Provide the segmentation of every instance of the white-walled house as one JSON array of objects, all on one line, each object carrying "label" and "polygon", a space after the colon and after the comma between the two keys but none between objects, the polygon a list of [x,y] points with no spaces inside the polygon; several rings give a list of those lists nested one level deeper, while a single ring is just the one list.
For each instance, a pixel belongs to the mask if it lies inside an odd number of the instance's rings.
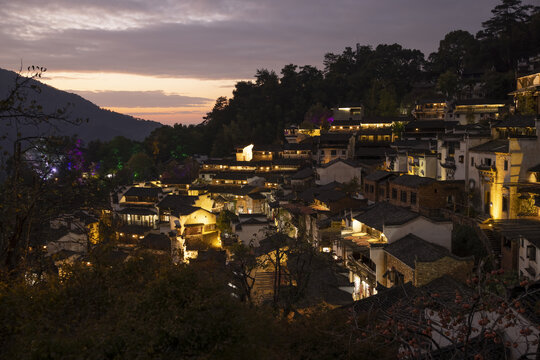
[{"label": "white-walled house", "polygon": [[354,161],[346,159],[336,159],[332,161],[321,165],[316,168],[317,176],[316,185],[325,185],[332,182],[347,183],[356,178],[359,184],[361,183],[362,171],[362,167]]},{"label": "white-walled house", "polygon": [[240,241],[245,245],[248,246],[258,247],[260,241],[266,238],[266,234],[264,230],[271,224],[268,220],[264,214],[262,215],[248,216],[244,216],[240,215],[239,218],[240,222],[235,226],[235,233]]}]

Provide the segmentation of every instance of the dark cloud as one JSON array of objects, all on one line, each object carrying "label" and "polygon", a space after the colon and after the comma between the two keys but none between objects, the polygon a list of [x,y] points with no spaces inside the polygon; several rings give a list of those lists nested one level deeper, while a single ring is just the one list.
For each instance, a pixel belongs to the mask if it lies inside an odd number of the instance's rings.
[{"label": "dark cloud", "polygon": [[[321,65],[325,52],[341,52],[347,46],[400,42],[404,47],[421,49],[426,55],[436,49],[439,41],[451,30],[464,29],[474,33],[480,29],[481,23],[490,17],[490,10],[500,1],[492,0],[456,0],[452,1],[422,0],[401,1],[389,0],[345,0],[331,1],[309,0],[300,1],[268,0],[254,2],[217,0],[161,1],[96,0],[76,3],[70,0],[53,0],[44,5],[36,0],[13,2],[0,9],[0,41],[3,45],[0,54],[0,66],[12,68],[22,59],[27,64],[42,64],[52,70],[95,71],[133,73],[160,76],[212,79],[234,79],[251,77],[257,68],[281,69],[286,63]],[[33,6],[41,6],[42,15],[33,18],[27,14]]]},{"label": "dark cloud", "polygon": [[67,90],[76,93],[85,98],[104,107],[158,107],[189,107],[205,105],[215,100],[209,98],[185,96],[172,94],[167,94],[162,91],[89,91]]}]

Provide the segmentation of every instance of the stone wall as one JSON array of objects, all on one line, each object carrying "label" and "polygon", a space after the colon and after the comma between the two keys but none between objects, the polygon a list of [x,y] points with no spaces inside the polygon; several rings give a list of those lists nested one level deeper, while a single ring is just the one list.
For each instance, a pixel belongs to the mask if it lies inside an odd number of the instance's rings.
[{"label": "stone wall", "polygon": [[426,284],[444,275],[449,275],[459,280],[464,281],[471,275],[474,264],[474,259],[473,257],[461,259],[457,259],[450,257],[445,257],[433,262],[416,262],[416,277],[414,285],[418,287]]},{"label": "stone wall", "polygon": [[[414,284],[415,282],[414,270],[390,254],[386,253],[386,259],[387,269],[384,269],[383,273],[393,267],[400,273],[404,275],[403,281],[404,283],[411,282]],[[387,280],[386,286],[390,287],[391,285]]]}]

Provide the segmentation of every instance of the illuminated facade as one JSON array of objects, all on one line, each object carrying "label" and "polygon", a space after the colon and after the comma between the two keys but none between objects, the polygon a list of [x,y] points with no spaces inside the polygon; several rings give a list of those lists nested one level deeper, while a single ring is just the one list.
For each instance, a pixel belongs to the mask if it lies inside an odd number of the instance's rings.
[{"label": "illuminated facade", "polygon": [[517,78],[517,83],[516,90],[510,93],[514,98],[515,103],[518,110],[525,113],[529,113],[540,114],[540,73],[537,73]]},{"label": "illuminated facade", "polygon": [[[469,168],[469,184],[471,190],[478,191],[481,201],[483,212],[496,220],[503,219],[518,219],[537,213],[531,206],[530,202],[535,193],[534,186],[530,184],[532,179],[529,170],[538,164],[538,155],[540,151],[540,141],[538,135],[538,128],[535,128],[537,135],[517,135],[509,133],[507,138],[496,139],[471,149]],[[537,126],[540,120],[536,120]]]},{"label": "illuminated facade", "polygon": [[417,103],[412,113],[415,118],[420,121],[431,120],[445,120],[443,121],[453,120],[453,116],[451,107],[448,101],[444,99],[432,99],[428,100],[424,100]]},{"label": "illuminated facade", "polygon": [[454,112],[454,119],[463,125],[467,124],[478,123],[482,121],[494,120],[498,120],[505,106],[505,102],[500,100],[474,99],[469,99],[456,102]]}]

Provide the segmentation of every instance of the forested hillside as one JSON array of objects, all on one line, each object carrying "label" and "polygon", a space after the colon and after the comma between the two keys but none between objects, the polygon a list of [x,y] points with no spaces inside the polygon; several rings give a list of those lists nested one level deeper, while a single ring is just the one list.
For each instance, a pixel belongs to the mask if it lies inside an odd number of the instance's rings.
[{"label": "forested hillside", "polygon": [[230,154],[234,145],[246,142],[267,143],[280,142],[284,125],[298,124],[304,121],[307,113],[312,113],[341,104],[354,103],[364,104],[366,115],[396,115],[410,111],[415,101],[422,98],[437,96],[459,99],[469,96],[472,84],[481,84],[486,98],[506,99],[508,93],[514,89],[520,63],[532,61],[540,52],[540,8],[522,4],[520,0],[505,0],[492,10],[493,16],[482,24],[482,30],[475,35],[463,30],[452,31],[441,40],[437,51],[428,55],[414,49],[407,49],[398,44],[382,44],[375,47],[360,44],[347,48],[340,54],[327,53],[324,59],[324,69],[318,69],[312,66],[285,65],[279,73],[265,69],[257,70],[254,81],[237,83],[231,99],[220,97],[200,125],[165,127],[156,130],[146,141],[159,144],[161,161],[168,157],[195,153],[219,156]]}]

